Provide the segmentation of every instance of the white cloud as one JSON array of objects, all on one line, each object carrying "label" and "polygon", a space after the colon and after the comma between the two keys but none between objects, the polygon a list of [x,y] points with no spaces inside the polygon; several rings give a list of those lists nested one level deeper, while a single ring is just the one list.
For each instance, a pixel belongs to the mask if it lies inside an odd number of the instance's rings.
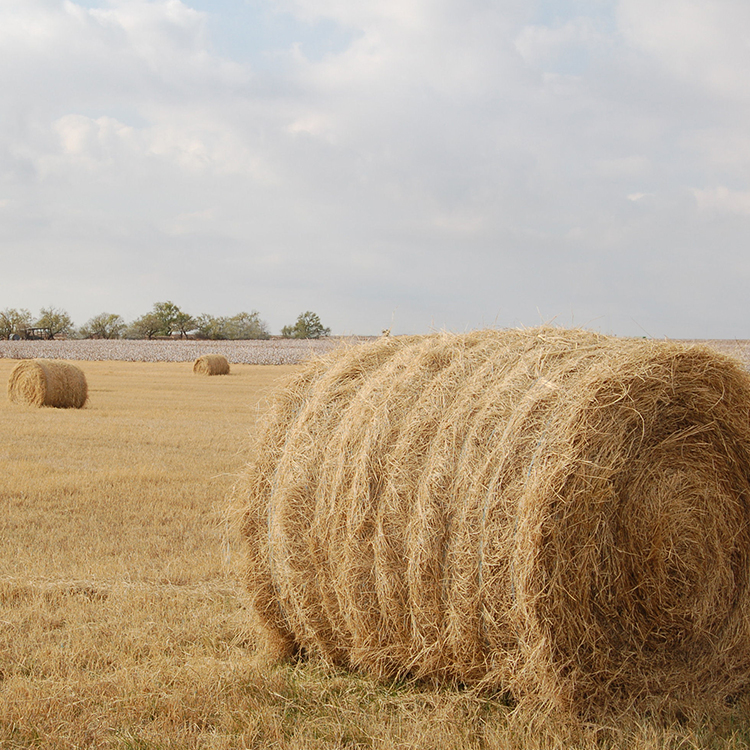
[{"label": "white cloud", "polygon": [[710,83],[726,65],[742,60],[738,32],[719,18],[727,3],[689,4],[687,21],[670,37],[667,15],[636,0],[620,1],[619,29],[610,28],[578,2],[575,13],[545,23],[528,3],[392,1],[288,0],[264,6],[351,30],[348,47],[309,59],[300,45],[276,50],[264,71],[218,57],[210,35],[210,17],[184,0],[110,0],[97,10],[55,0],[28,0],[0,5],[0,198],[13,201],[0,226],[0,250],[23,256],[50,275],[34,285],[13,269],[0,279],[2,306],[62,305],[82,321],[97,313],[101,301],[130,318],[168,297],[194,312],[224,314],[257,307],[277,330],[304,309],[315,309],[333,330],[380,331],[398,306],[396,331],[423,331],[432,324],[458,329],[489,323],[530,323],[574,310],[576,321],[604,319],[633,333],[632,319],[655,322],[654,334],[693,335],[726,328],[726,305],[742,306],[743,270],[736,259],[745,242],[740,230],[721,239],[724,267],[736,268],[711,318],[686,303],[715,271],[704,260],[714,252],[712,216],[729,211],[743,222],[748,196],[721,187],[692,191],[694,185],[742,185],[750,165],[743,94]]},{"label": "white cloud", "polygon": [[651,171],[651,162],[647,157],[636,155],[615,158],[601,159],[597,160],[596,165],[597,172],[604,177],[618,178],[619,177],[638,177],[646,175]]},{"label": "white cloud", "polygon": [[702,85],[715,94],[747,101],[750,96],[747,81],[750,74],[750,47],[747,42],[747,30],[750,25],[750,6],[743,0],[661,0],[657,3],[646,0],[620,0],[618,7],[621,27],[627,39],[638,48],[646,52],[685,83]]},{"label": "white cloud", "polygon": [[694,189],[693,192],[698,206],[701,211],[718,214],[732,214],[750,216],[750,191],[735,191],[723,186],[713,188],[703,189]]},{"label": "white cloud", "polygon": [[581,74],[588,67],[590,54],[601,54],[612,43],[605,34],[599,31],[591,18],[577,17],[555,27],[531,24],[523,27],[514,39],[514,46],[527,64],[533,67],[548,70],[563,70],[564,72]]},{"label": "white cloud", "polygon": [[644,199],[644,198],[653,197],[654,193],[647,193],[637,192],[635,193],[631,193],[626,196],[629,201],[634,202],[638,202]]},{"label": "white cloud", "polygon": [[[702,128],[684,136],[682,142],[684,148],[706,165],[707,169],[732,176],[733,180],[746,181],[750,180],[750,134],[737,122],[720,122],[712,127]],[[731,118],[744,114],[742,109],[736,110],[732,109]]]},{"label": "white cloud", "polygon": [[135,129],[106,116],[94,119],[80,115],[71,114],[61,118],[54,123],[54,127],[59,135],[63,154],[73,158],[83,157],[95,161],[107,161],[111,160],[113,149],[117,147],[119,142],[132,143]]},{"label": "white cloud", "polygon": [[402,34],[430,34],[436,31],[443,33],[451,28],[454,23],[460,26],[489,14],[504,18],[508,24],[528,17],[529,11],[528,4],[520,0],[504,0],[501,9],[483,0],[467,0],[459,5],[448,0],[370,0],[354,3],[343,0],[276,0],[276,6],[305,19],[332,19],[341,24],[360,29],[374,29]]},{"label": "white cloud", "polygon": [[217,218],[217,210],[213,208],[208,208],[202,210],[178,214],[170,221],[164,222],[164,231],[168,234],[174,236],[184,236],[195,234],[205,233],[211,229]]}]

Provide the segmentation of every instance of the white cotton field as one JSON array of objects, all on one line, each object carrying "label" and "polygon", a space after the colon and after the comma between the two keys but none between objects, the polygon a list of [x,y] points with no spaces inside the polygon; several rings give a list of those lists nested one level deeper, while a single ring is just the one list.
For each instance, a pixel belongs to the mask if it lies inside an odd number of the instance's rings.
[{"label": "white cotton field", "polygon": [[230,363],[245,364],[278,365],[295,364],[338,347],[356,344],[363,341],[364,337],[332,337],[315,340],[281,339],[230,341],[174,340],[64,340],[40,341],[0,341],[0,358],[22,359],[43,358],[88,361],[111,360],[153,362],[174,362],[193,361],[202,355],[215,353],[224,355]]},{"label": "white cotton field", "polygon": [[[355,345],[375,337],[330,337],[314,340],[284,339],[229,341],[178,340],[98,340],[0,341],[0,358],[19,359],[44,358],[89,361],[117,360],[122,361],[164,362],[177,362],[192,361],[205,354],[223,354],[230,363],[245,364],[278,365],[297,364],[315,355],[323,354],[338,347]],[[738,358],[750,367],[750,340],[695,340],[691,342],[704,344]]]}]

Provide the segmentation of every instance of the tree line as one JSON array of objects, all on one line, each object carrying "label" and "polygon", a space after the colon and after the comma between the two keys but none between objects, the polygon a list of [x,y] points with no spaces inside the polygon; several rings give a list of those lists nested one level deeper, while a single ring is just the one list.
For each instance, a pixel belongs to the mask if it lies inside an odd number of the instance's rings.
[{"label": "tree line", "polygon": [[[230,317],[205,314],[193,316],[183,311],[171,301],[155,303],[151,311],[128,323],[120,315],[107,312],[94,316],[78,329],[74,324],[69,314],[63,309],[52,307],[42,309],[35,319],[28,309],[7,308],[0,311],[0,339],[27,338],[32,329],[43,331],[47,337],[61,336],[89,339],[150,339],[165,337],[197,338],[215,340],[268,339],[271,335],[267,322],[262,320],[258,311],[242,312]],[[323,326],[318,315],[309,310],[299,315],[295,323],[282,328],[281,335],[285,338],[318,338],[330,335],[330,328]]]}]

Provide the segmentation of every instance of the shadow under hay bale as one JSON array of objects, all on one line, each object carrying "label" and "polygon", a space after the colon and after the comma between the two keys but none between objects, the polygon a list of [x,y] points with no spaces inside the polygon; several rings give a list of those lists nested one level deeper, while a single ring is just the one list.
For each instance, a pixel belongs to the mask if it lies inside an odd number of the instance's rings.
[{"label": "shadow under hay bale", "polygon": [[228,361],[225,356],[218,354],[209,354],[201,356],[194,361],[193,370],[194,374],[209,375],[225,375],[230,373],[230,366]]},{"label": "shadow under hay bale", "polygon": [[606,337],[588,331],[545,328],[381,339],[309,362],[277,393],[253,459],[235,489],[247,551],[245,578],[258,645],[280,656],[303,648],[335,663],[364,670],[378,677],[409,676],[511,691],[515,697],[589,715],[635,707],[669,711],[720,703],[747,689],[750,678],[750,616],[748,571],[750,544],[750,377],[736,361],[703,347]]},{"label": "shadow under hay bale", "polygon": [[37,359],[39,360],[22,360],[11,371],[8,383],[8,396],[11,402],[41,407],[46,406],[62,408],[82,408],[88,399],[88,388],[86,379],[82,370],[74,365],[63,361]]}]

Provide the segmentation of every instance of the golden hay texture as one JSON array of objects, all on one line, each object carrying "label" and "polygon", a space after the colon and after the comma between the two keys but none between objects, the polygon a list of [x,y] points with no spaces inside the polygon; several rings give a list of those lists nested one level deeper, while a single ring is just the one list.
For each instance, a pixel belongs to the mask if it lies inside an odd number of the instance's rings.
[{"label": "golden hay texture", "polygon": [[65,408],[82,408],[88,399],[88,388],[86,379],[82,370],[75,365],[62,361],[37,359],[35,360],[22,360],[11,371],[8,382],[8,395],[11,402],[41,407],[46,406]]},{"label": "golden hay texture", "polygon": [[276,396],[254,456],[235,490],[247,552],[245,578],[258,645],[278,657],[304,649],[342,666],[359,668],[379,677],[412,677],[510,692],[515,698],[589,716],[637,708],[668,712],[696,705],[718,705],[747,689],[750,676],[750,376],[733,360],[705,347],[607,337],[586,331],[545,328],[386,338],[310,361]]},{"label": "golden hay texture", "polygon": [[216,354],[207,354],[199,357],[195,360],[193,367],[193,372],[197,374],[206,375],[222,375],[229,374],[230,370],[230,366],[227,359],[224,355]]}]

